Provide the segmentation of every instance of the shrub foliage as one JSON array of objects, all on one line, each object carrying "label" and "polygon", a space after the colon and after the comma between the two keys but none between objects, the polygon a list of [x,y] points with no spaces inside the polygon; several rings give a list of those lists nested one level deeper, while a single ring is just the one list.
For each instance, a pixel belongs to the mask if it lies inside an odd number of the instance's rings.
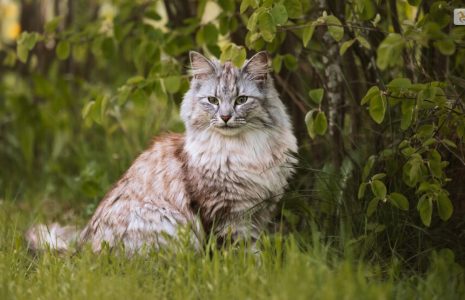
[{"label": "shrub foliage", "polygon": [[464,154],[465,112],[464,98],[465,90],[465,26],[453,26],[452,10],[460,5],[460,1],[384,1],[368,0],[338,1],[270,0],[166,1],[146,0],[56,1],[48,15],[37,13],[45,10],[41,1],[20,1],[22,33],[15,42],[4,41],[0,45],[0,183],[8,195],[25,195],[29,191],[41,191],[50,196],[74,200],[74,208],[88,215],[109,186],[124,170],[153,134],[166,130],[183,131],[177,110],[189,83],[186,74],[188,50],[197,50],[239,66],[255,51],[266,50],[271,54],[275,82],[292,115],[301,145],[299,171],[283,203],[282,220],[286,229],[304,232],[318,228],[343,251],[358,249],[365,255],[401,254],[406,261],[415,261],[434,247],[449,247],[456,250],[458,259],[465,259],[462,247],[455,242],[464,234],[465,158]]}]

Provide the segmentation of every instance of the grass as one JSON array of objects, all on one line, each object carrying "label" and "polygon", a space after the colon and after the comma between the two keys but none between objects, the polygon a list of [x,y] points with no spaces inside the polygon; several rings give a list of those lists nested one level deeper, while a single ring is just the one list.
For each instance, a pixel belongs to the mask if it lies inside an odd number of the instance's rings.
[{"label": "grass", "polygon": [[463,299],[465,295],[465,282],[462,269],[454,260],[452,252],[448,251],[435,252],[431,257],[429,270],[423,274],[407,274],[401,271],[395,256],[389,263],[379,264],[362,262],[352,255],[338,255],[331,246],[320,243],[317,239],[303,244],[292,234],[285,236],[271,235],[263,237],[262,252],[258,255],[249,254],[244,247],[227,247],[221,250],[214,249],[205,253],[196,253],[185,247],[178,247],[178,251],[167,250],[130,258],[106,252],[94,255],[88,248],[74,255],[59,255],[49,252],[34,256],[27,251],[22,235],[31,221],[31,213],[17,208],[20,206],[12,201],[2,201],[0,205],[0,299]]}]

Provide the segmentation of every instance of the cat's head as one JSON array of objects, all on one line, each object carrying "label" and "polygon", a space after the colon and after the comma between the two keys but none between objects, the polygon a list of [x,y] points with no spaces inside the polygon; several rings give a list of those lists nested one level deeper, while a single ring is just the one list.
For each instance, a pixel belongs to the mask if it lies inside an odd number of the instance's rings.
[{"label": "cat's head", "polygon": [[269,74],[270,68],[270,61],[266,52],[259,52],[245,62],[241,68],[235,67],[229,60],[223,64],[215,59],[209,59],[196,52],[190,52],[191,70],[192,78],[189,89],[184,98],[181,110],[181,114],[188,128],[200,130],[212,130],[224,135],[230,136],[239,134],[248,130],[260,129],[272,126],[272,118],[269,114],[267,99],[270,89],[275,90]]}]

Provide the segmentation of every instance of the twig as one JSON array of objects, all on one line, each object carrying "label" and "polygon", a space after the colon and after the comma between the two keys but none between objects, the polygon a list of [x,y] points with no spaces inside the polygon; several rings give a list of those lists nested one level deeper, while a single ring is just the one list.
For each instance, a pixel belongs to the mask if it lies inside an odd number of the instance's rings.
[{"label": "twig", "polygon": [[[435,132],[434,135],[435,136],[443,126],[447,120],[450,120],[451,115],[452,111],[449,111],[447,118],[446,117],[438,127]],[[463,90],[458,96],[455,100],[454,104],[453,104],[451,108],[453,111],[458,104],[461,98],[465,93],[465,90]],[[465,166],[465,163],[464,164]]]},{"label": "twig", "polygon": [[448,147],[445,143],[441,141],[442,146],[443,146],[453,155],[465,166],[465,162],[463,158],[462,158]]},{"label": "twig", "polygon": [[303,113],[307,113],[308,110],[306,109],[302,103],[304,101],[299,100],[299,99],[294,93],[292,90],[290,90],[286,83],[281,77],[280,75],[276,74],[275,73],[275,77],[279,84],[289,96],[291,99],[299,108]]}]

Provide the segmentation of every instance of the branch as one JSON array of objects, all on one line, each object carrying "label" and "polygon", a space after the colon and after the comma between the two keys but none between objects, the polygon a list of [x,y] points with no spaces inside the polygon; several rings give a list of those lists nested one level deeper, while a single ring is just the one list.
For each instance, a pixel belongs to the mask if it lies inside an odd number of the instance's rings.
[{"label": "branch", "polygon": [[284,91],[288,94],[291,99],[297,106],[300,110],[301,112],[305,114],[308,111],[302,103],[304,102],[300,100],[299,100],[298,96],[288,87],[286,82],[285,81],[280,75],[276,74],[275,73],[275,77],[280,86],[282,87]]},{"label": "branch", "polygon": [[341,27],[351,29],[355,28],[356,29],[362,29],[370,31],[383,32],[381,33],[389,34],[389,32],[388,31],[384,31],[378,28],[365,26],[355,23],[348,22],[345,24],[340,25],[336,24],[324,24],[326,23],[318,24],[308,24],[290,25],[278,26],[278,30],[281,31],[296,29],[301,29],[312,26],[326,26],[331,27],[329,26],[337,27]]}]

